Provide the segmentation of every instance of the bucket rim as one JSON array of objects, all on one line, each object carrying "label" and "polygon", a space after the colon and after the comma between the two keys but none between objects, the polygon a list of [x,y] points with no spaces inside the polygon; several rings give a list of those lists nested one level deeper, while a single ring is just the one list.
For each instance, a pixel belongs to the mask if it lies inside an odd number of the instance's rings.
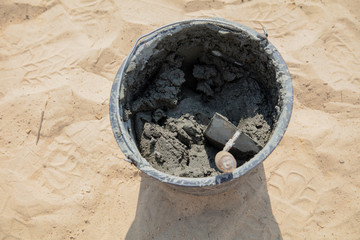
[{"label": "bucket rim", "polygon": [[[115,138],[120,148],[126,157],[126,161],[133,163],[140,170],[149,176],[154,178],[162,182],[185,187],[200,187],[211,186],[234,180],[244,175],[261,163],[267,158],[280,142],[285,133],[291,117],[293,102],[293,89],[291,77],[285,61],[275,47],[269,42],[265,36],[250,28],[241,24],[227,20],[218,18],[203,18],[199,19],[193,19],[171,23],[156,29],[138,38],[129,54],[119,69],[115,77],[111,91],[109,105],[109,112],[112,129]],[[225,173],[215,176],[196,178],[174,176],[160,171],[152,167],[141,155],[135,142],[129,130],[131,127],[131,121],[125,122],[121,104],[120,103],[120,92],[125,71],[129,65],[133,57],[140,46],[151,40],[158,35],[170,29],[180,25],[201,24],[210,24],[208,23],[226,27],[246,34],[261,41],[266,41],[266,45],[264,50],[274,62],[275,69],[281,79],[281,83],[283,94],[283,100],[282,109],[275,128],[270,138],[263,148],[251,159],[237,168],[231,173]]]}]

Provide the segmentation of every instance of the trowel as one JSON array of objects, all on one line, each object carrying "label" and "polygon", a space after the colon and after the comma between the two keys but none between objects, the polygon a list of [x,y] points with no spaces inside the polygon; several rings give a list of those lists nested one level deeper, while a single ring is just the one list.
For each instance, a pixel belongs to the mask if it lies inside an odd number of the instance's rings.
[{"label": "trowel", "polygon": [[215,147],[224,146],[222,151],[218,152],[215,157],[215,163],[219,170],[226,173],[232,172],[236,167],[236,161],[233,155],[228,151],[232,148],[239,151],[244,152],[259,152],[261,148],[259,144],[247,135],[241,131],[225,117],[216,112],[205,130],[204,135]]}]

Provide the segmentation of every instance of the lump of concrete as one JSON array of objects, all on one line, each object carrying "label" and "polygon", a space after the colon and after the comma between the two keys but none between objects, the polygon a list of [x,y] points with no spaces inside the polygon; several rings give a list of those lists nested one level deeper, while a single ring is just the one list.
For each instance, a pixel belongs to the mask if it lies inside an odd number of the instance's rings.
[{"label": "lump of concrete", "polygon": [[191,142],[190,143],[202,141],[204,139],[203,134],[203,132],[206,126],[199,124],[196,120],[195,116],[189,114],[185,114],[178,118],[171,118],[167,119],[165,125],[170,131],[175,132],[179,134],[180,132],[181,137],[186,138],[190,138]]},{"label": "lump of concrete", "polygon": [[215,67],[207,65],[194,65],[193,72],[193,76],[198,79],[207,80],[216,76],[217,75],[217,71]]},{"label": "lump of concrete", "polygon": [[[184,168],[188,160],[186,148],[188,148],[181,141],[176,138],[176,134],[174,134],[165,129],[160,130],[157,126],[149,124],[145,124],[144,127],[143,137],[141,143],[141,147],[143,156],[152,164],[159,170],[164,169],[175,169],[178,167]],[[156,139],[155,144],[151,143],[152,139]]]},{"label": "lump of concrete", "polygon": [[141,113],[137,113],[135,117],[135,130],[136,136],[138,140],[141,140],[141,138],[143,131],[143,127],[145,123],[147,123],[151,122],[151,118],[148,113],[144,112],[139,112]]},{"label": "lump of concrete", "polygon": [[214,96],[214,92],[210,86],[206,81],[201,81],[197,83],[197,85],[196,90],[197,90],[203,93],[207,96],[210,97]]},{"label": "lump of concrete", "polygon": [[152,116],[152,120],[153,118],[154,122],[158,123],[160,120],[166,117],[166,113],[161,109],[157,109],[153,112]]},{"label": "lump of concrete", "polygon": [[214,96],[214,92],[211,86],[213,85],[213,80],[217,75],[217,71],[215,67],[208,65],[194,65],[193,71],[193,75],[198,81],[196,89],[197,90],[203,93],[207,96],[210,97]]},{"label": "lump of concrete", "polygon": [[132,109],[133,112],[146,111],[152,111],[158,108],[173,108],[177,106],[179,99],[179,94],[181,90],[181,86],[185,81],[185,75],[183,71],[179,69],[169,69],[160,74],[159,78],[155,80],[155,84],[150,86],[146,91],[144,95],[138,99],[133,102]]}]

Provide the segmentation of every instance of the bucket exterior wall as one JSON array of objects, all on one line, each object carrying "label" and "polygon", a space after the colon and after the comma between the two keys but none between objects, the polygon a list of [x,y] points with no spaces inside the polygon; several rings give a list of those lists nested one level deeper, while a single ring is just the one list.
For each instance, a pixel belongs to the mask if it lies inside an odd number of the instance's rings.
[{"label": "bucket exterior wall", "polygon": [[[284,60],[274,46],[269,42],[265,36],[243,25],[222,19],[195,19],[169,24],[141,37],[136,41],[134,46],[129,55],[120,68],[115,78],[111,92],[109,108],[110,119],[112,128],[116,141],[126,157],[126,161],[130,162],[143,172],[150,176],[175,189],[187,193],[199,195],[208,195],[217,194],[228,190],[236,186],[238,179],[263,162],[276,147],[279,143],[285,132],[291,116],[293,101],[293,89],[290,74]],[[281,83],[282,93],[282,99],[281,112],[275,128],[269,140],[262,150],[251,159],[239,167],[233,173],[225,173],[214,177],[194,178],[179,177],[170,175],[159,171],[152,167],[141,155],[137,147],[132,128],[131,120],[126,119],[121,101],[124,97],[124,90],[123,88],[125,72],[133,58],[138,49],[151,48],[157,38],[170,33],[175,29],[178,30],[192,24],[212,24],[231,29],[234,31],[240,31],[261,42],[264,47],[264,51],[269,55],[274,64],[276,72],[276,81]]]}]

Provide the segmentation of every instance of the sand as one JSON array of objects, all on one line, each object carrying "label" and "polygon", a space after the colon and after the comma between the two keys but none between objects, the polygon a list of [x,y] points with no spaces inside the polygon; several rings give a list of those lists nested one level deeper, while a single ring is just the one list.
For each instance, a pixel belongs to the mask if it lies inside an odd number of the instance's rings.
[{"label": "sand", "polygon": [[[188,1],[184,0],[168,1],[161,0],[149,1],[4,1],[0,3],[0,229],[0,239],[316,239],[358,239],[360,235],[360,89],[360,2],[356,0],[290,1]],[[137,37],[167,23],[198,17],[223,17],[249,26],[260,32],[262,24],[266,27],[270,40],[282,54],[292,75],[294,87],[294,108],[289,127],[280,144],[264,163],[242,178],[239,188],[216,196],[198,197],[172,191],[143,175],[134,167],[122,160],[123,156],[113,137],[108,117],[108,101],[112,82],[117,71]],[[44,116],[39,142],[35,144],[43,110]]]}]

